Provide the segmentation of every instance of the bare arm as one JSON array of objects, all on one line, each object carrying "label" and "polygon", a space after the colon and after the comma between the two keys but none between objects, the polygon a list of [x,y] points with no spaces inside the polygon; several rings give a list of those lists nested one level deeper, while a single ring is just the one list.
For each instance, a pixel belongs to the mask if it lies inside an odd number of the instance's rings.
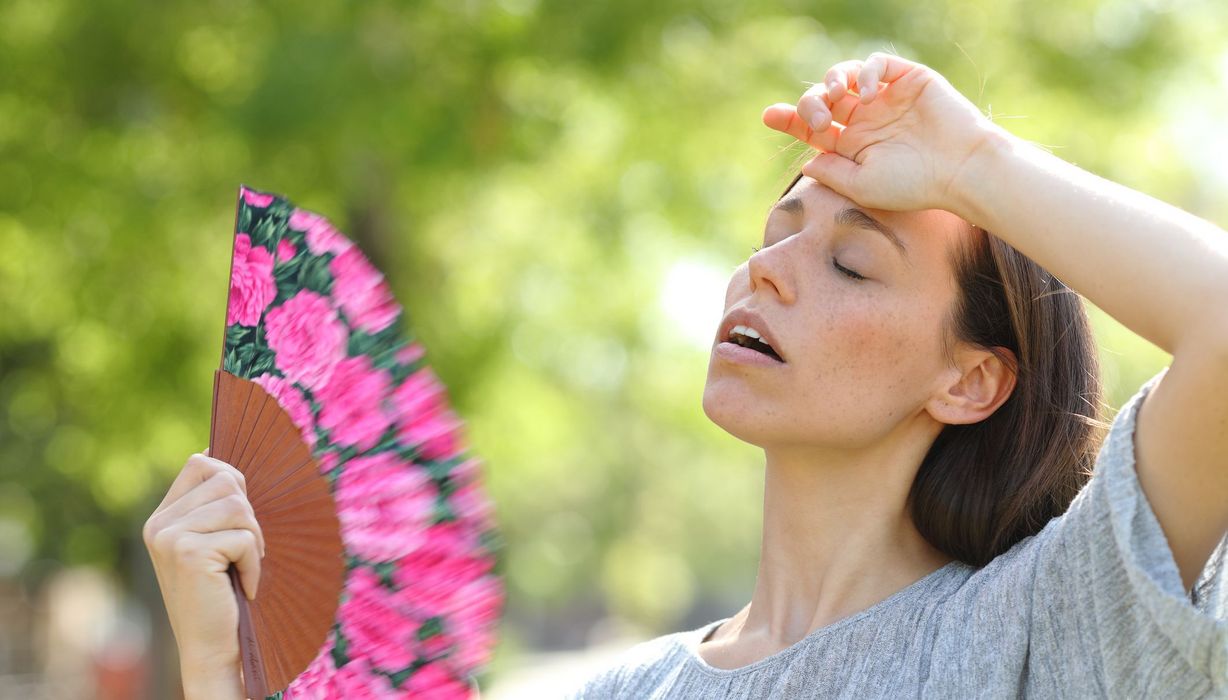
[{"label": "bare arm", "polygon": [[1136,333],[1173,355],[1172,365],[1140,408],[1135,438],[1136,466],[1142,487],[1168,539],[1186,590],[1190,589],[1228,526],[1228,233],[1206,221],[1146,195],[1098,177],[1022,141],[1007,136],[990,139],[957,182],[952,211],[1006,240]]},{"label": "bare arm", "polygon": [[1210,223],[1146,195],[1098,177],[1022,141],[991,122],[933,69],[897,56],[875,52],[869,59],[840,62],[794,105],[776,104],[764,111],[764,122],[820,150],[802,171],[846,197],[870,207],[891,210],[946,209],[986,229],[1016,248],[1135,332],[1173,355],[1172,365],[1141,406],[1135,436],[1139,481],[1165,534],[1188,590],[1228,528],[1228,233]]}]

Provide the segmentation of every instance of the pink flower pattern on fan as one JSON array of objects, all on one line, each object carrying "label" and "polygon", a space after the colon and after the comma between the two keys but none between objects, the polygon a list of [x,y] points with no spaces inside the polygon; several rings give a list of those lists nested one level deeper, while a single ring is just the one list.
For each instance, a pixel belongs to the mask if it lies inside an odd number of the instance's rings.
[{"label": "pink flower pattern on fan", "polygon": [[409,554],[427,539],[427,532],[437,496],[437,490],[425,472],[404,462],[394,453],[385,452],[350,459],[337,482],[335,496],[337,500],[343,540],[349,553],[371,562],[393,561]]},{"label": "pink flower pattern on fan", "polygon": [[347,639],[364,650],[364,657],[371,665],[385,669],[402,669],[415,660],[416,633],[421,625],[415,619],[407,615],[399,608],[403,603],[395,593],[381,585],[377,575],[369,569],[356,569],[351,573],[346,585],[345,601],[341,604],[338,614],[341,631]]},{"label": "pink flower pattern on fan", "polygon": [[246,188],[242,188],[242,195],[245,202],[252,207],[265,208],[269,206],[274,200],[274,196],[269,194],[260,194]]},{"label": "pink flower pattern on fan", "polygon": [[274,262],[272,254],[261,246],[252,246],[250,236],[244,232],[235,236],[227,316],[227,325],[255,326],[270,303],[275,298],[277,290],[273,275]]},{"label": "pink flower pattern on fan", "polygon": [[333,646],[331,637],[307,669],[294,680],[283,695],[283,700],[334,700],[343,699],[367,700],[392,697],[396,695],[387,676],[375,673],[365,658],[361,657],[352,659],[338,670],[332,659]]},{"label": "pink flower pattern on fan", "polygon": [[501,579],[494,573],[495,527],[492,507],[480,488],[481,461],[465,454],[460,421],[449,405],[446,388],[425,363],[425,349],[407,333],[406,319],[384,276],[323,216],[297,207],[279,196],[241,188],[234,240],[234,257],[223,360],[225,370],[253,380],[275,398],[298,428],[333,490],[345,553],[347,574],[334,625],[313,662],[274,700],[329,698],[474,698],[473,676],[489,661],[503,599]]},{"label": "pink flower pattern on fan", "polygon": [[313,389],[327,384],[336,365],[344,358],[347,333],[328,299],[312,291],[303,290],[281,305],[269,311],[265,318],[265,328],[270,348],[276,353],[276,366],[290,379]]},{"label": "pink flower pattern on fan", "polygon": [[296,209],[290,216],[288,224],[291,229],[304,231],[308,249],[314,255],[322,255],[329,252],[334,253],[340,253],[353,246],[352,242],[343,236],[323,217],[308,211]]},{"label": "pink flower pattern on fan", "polygon": [[293,259],[297,253],[295,245],[289,240],[284,239],[278,242],[276,253],[276,258],[278,262],[286,262]]},{"label": "pink flower pattern on fan", "polygon": [[376,333],[385,329],[395,320],[400,311],[392,296],[382,274],[371,265],[357,248],[352,247],[337,255],[331,262],[329,267],[334,276],[334,292],[342,309],[351,323],[367,333]]},{"label": "pink flower pattern on fan", "polygon": [[372,368],[370,357],[360,356],[347,358],[336,365],[327,383],[316,393],[321,406],[318,424],[330,432],[332,441],[340,445],[353,445],[364,451],[372,448],[390,424],[390,420],[383,408],[383,401],[391,386],[391,379],[386,371]]},{"label": "pink flower pattern on fan", "polygon": [[433,663],[419,668],[409,679],[407,688],[409,696],[421,700],[450,700],[456,698],[464,698],[470,696],[470,688],[448,673],[441,664]]},{"label": "pink flower pattern on fan", "polygon": [[485,573],[490,565],[487,561],[469,554],[477,549],[471,531],[445,522],[431,527],[418,546],[399,559],[393,578],[401,588],[412,591],[413,604],[426,616],[438,615],[448,608],[455,581],[466,580]]},{"label": "pink flower pattern on fan", "polygon": [[419,446],[420,453],[427,459],[436,459],[456,451],[459,422],[446,405],[446,393],[443,386],[429,369],[422,369],[409,376],[393,393],[392,399],[399,437],[410,444]]}]

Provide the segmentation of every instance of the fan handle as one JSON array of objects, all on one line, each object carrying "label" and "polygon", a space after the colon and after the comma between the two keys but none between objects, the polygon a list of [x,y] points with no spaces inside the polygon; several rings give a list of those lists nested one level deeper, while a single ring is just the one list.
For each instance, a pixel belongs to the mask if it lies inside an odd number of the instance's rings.
[{"label": "fan handle", "polygon": [[232,562],[228,570],[235,594],[238,607],[239,623],[238,635],[246,696],[253,699],[262,700],[268,696],[266,680],[263,674],[263,661],[252,623],[249,603],[244,592],[236,566]]}]

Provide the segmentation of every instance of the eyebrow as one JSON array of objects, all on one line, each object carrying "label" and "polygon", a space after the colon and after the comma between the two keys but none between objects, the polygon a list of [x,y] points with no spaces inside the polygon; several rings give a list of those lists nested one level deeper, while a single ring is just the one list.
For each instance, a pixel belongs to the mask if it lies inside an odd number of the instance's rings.
[{"label": "eyebrow", "polygon": [[[898,234],[890,227],[874,218],[860,208],[850,207],[841,210],[836,213],[833,220],[836,225],[865,229],[877,232],[884,236],[898,251],[907,263],[912,264],[908,254],[907,246],[903,242]],[[791,195],[782,199],[773,207],[773,211],[778,210],[792,214],[804,214],[804,205],[803,200],[795,195]]]},{"label": "eyebrow", "polygon": [[886,237],[900,253],[905,260],[911,264],[906,246],[898,235],[892,228],[872,217],[863,210],[856,208],[846,208],[836,213],[834,219],[835,223],[843,225],[876,231]]}]

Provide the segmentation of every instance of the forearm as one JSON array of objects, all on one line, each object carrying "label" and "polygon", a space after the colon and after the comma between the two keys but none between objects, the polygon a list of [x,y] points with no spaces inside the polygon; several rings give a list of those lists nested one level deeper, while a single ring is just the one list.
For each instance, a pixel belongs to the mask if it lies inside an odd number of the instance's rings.
[{"label": "forearm", "polygon": [[195,664],[185,663],[180,665],[185,700],[247,700],[239,668],[237,665],[218,668]]},{"label": "forearm", "polygon": [[1005,136],[991,140],[966,166],[953,193],[952,211],[1014,246],[1121,323],[1172,355],[1187,342],[1202,343],[1209,336],[1221,341],[1228,337],[1228,233],[1211,223],[1144,194],[1096,176],[1015,137]]}]

